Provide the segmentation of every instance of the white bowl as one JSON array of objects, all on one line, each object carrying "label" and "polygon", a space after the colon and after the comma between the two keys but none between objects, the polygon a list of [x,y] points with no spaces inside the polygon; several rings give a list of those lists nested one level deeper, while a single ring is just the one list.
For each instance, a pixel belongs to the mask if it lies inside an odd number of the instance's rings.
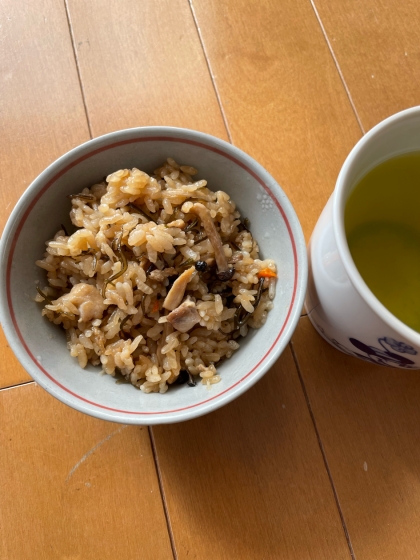
[{"label": "white bowl", "polygon": [[[0,245],[1,269],[0,316],[4,331],[12,349],[23,366],[39,385],[61,401],[80,411],[105,420],[135,424],[154,424],[178,422],[205,414],[231,401],[252,386],[275,362],[289,341],[300,316],[307,283],[307,260],[305,242],[299,222],[289,200],[273,178],[247,154],[220,139],[195,131],[166,127],[143,127],[115,132],[92,140],[72,150],[57,160],[38,176],[21,197],[8,220]],[[136,167],[150,172],[168,157],[198,168],[200,177],[206,178],[212,190],[226,190],[237,204],[243,216],[250,219],[252,233],[259,243],[262,256],[274,259],[278,266],[279,276],[274,306],[263,328],[251,332],[241,343],[241,348],[218,368],[222,381],[208,389],[199,383],[194,389],[185,385],[173,387],[165,394],[144,394],[128,384],[116,384],[114,377],[100,374],[99,368],[89,367],[83,371],[67,351],[64,331],[41,316],[41,307],[33,301],[37,282],[45,283],[44,272],[34,264],[45,250],[45,241],[53,236],[61,223],[69,223],[69,203],[66,196],[91,185],[117,169]]]}]

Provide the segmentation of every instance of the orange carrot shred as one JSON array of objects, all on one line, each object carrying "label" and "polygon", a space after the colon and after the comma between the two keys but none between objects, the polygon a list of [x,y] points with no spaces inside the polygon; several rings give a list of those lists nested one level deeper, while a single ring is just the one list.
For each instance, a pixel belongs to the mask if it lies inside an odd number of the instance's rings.
[{"label": "orange carrot shred", "polygon": [[152,313],[154,313],[158,311],[159,309],[159,302],[160,301],[156,300],[153,305],[152,309]]},{"label": "orange carrot shred", "polygon": [[269,268],[265,268],[261,270],[257,275],[258,278],[277,278],[277,274]]}]

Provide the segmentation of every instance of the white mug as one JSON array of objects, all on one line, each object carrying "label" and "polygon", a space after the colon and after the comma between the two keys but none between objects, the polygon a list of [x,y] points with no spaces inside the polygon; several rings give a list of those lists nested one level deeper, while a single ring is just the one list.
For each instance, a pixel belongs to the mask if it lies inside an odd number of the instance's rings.
[{"label": "white mug", "polygon": [[420,151],[420,107],[414,107],[387,118],[372,129],[357,143],[347,158],[339,174],[335,188],[318,221],[309,243],[309,281],[305,306],[309,317],[316,330],[332,345],[347,354],[381,365],[411,369],[420,369],[420,334],[406,325],[393,315],[371,292],[355,266],[347,242],[344,224],[344,208],[350,193],[364,175],[383,161],[408,152]]}]

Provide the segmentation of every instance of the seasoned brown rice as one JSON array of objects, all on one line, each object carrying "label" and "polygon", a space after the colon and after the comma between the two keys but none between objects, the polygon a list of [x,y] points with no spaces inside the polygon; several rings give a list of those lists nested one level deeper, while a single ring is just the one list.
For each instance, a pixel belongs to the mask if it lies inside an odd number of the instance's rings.
[{"label": "seasoned brown rice", "polygon": [[276,266],[272,260],[259,260],[259,247],[227,192],[208,190],[206,180],[194,180],[197,170],[169,159],[151,176],[136,168],[116,171],[103,182],[72,196],[70,218],[75,230],[71,235],[63,227],[48,241],[45,256],[35,263],[47,272],[48,285],[39,290],[35,301],[47,303],[41,311],[49,320],[65,329],[70,352],[83,368],[89,363],[98,366],[107,374],[122,377],[144,392],[166,392],[170,384],[188,381],[191,385],[198,375],[207,387],[221,380],[215,366],[239,349],[238,339],[246,336],[249,328],[260,328],[265,322],[275,294]]}]

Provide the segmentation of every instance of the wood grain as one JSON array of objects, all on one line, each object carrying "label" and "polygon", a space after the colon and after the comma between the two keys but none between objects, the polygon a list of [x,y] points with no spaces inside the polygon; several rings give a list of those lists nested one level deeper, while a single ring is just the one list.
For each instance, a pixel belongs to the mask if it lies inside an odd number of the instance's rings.
[{"label": "wood grain", "polygon": [[364,128],[366,131],[388,116],[406,108],[419,104],[420,72],[420,3],[416,0],[410,0],[399,3],[392,0],[344,0],[338,4],[324,0],[314,0],[328,37]]},{"label": "wood grain", "polygon": [[211,558],[223,559],[272,560],[307,559],[328,560],[351,559],[334,501],[332,492],[313,430],[290,351],[288,349],[273,368],[258,384],[237,400],[212,414],[181,425],[161,426],[153,429],[172,528],[175,536],[176,553],[179,560]]},{"label": "wood grain", "polygon": [[171,550],[147,428],[143,427],[132,427],[100,421],[79,413],[60,403],[33,383],[16,388],[0,391],[0,412],[2,419],[0,465],[0,558],[5,560],[50,559],[73,559],[88,560],[121,558],[125,560],[168,560],[173,558]]},{"label": "wood grain", "polygon": [[0,388],[8,387],[26,382],[31,381],[31,378],[24,368],[20,364],[11,349],[5,337],[2,329],[0,329]]},{"label": "wood grain", "polygon": [[88,139],[88,131],[64,6],[60,3],[34,0],[23,11],[19,2],[8,0],[2,3],[0,15],[2,44],[0,93],[2,116],[0,120],[0,176],[2,187],[0,191],[0,215],[1,231],[16,201],[29,184],[49,163],[69,149]]},{"label": "wood grain", "polygon": [[298,360],[319,430],[357,560],[416,559],[420,557],[420,545],[418,537],[420,518],[420,438],[418,427],[420,423],[420,379],[417,371],[406,371],[376,366],[342,354],[327,343],[315,332],[308,319],[303,318],[294,337],[294,346],[298,355]]},{"label": "wood grain", "polygon": [[[4,0],[0,9],[0,42],[2,53],[0,60],[0,184],[0,233],[2,232],[7,219],[19,197],[34,178],[53,160],[89,137],[64,7],[61,3],[36,0],[24,5],[13,0]],[[9,348],[2,333],[0,337],[0,388],[29,380],[29,376],[18,363]]]},{"label": "wood grain", "polygon": [[226,139],[226,133],[189,6],[186,0],[174,3],[170,0],[146,1],[125,0],[120,2],[69,0],[70,15],[90,121],[94,135],[129,127],[155,125],[161,125],[185,127],[207,132]]},{"label": "wood grain", "polygon": [[361,132],[309,0],[263,0],[259,2],[244,0],[231,0],[225,3],[214,0],[192,0],[197,19],[232,137],[234,143],[252,155],[273,174],[290,198],[298,214],[307,239],[310,235],[320,213],[334,187],[339,170],[346,156],[360,136]]}]

